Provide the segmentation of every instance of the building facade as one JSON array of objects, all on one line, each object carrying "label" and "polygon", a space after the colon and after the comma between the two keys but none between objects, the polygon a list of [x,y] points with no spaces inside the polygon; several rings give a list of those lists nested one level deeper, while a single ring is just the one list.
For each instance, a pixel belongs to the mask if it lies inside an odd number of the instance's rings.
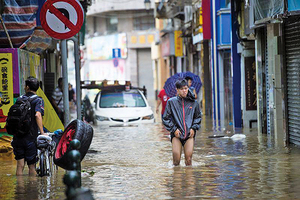
[{"label": "building facade", "polygon": [[[146,10],[143,1],[136,0],[127,2],[123,1],[122,2],[98,0],[94,2],[92,7],[88,10],[87,17],[87,40],[86,44],[87,62],[84,71],[84,80],[106,80],[130,81],[133,86],[141,87],[145,86],[147,90],[147,98],[151,106],[154,107],[155,103],[154,79],[153,78],[154,71],[151,56],[151,45],[155,37],[155,21],[153,15],[153,9]],[[151,6],[153,7],[154,1]]]},{"label": "building facade", "polygon": [[[299,103],[299,68],[300,64],[298,60],[299,50],[299,16],[300,4],[298,1],[290,0],[285,1],[281,0],[277,0],[272,2],[267,1],[249,0],[243,1],[235,1],[231,11],[235,11],[238,19],[238,30],[239,36],[238,51],[241,55],[242,74],[244,74],[245,80],[245,90],[242,95],[245,96],[246,108],[252,108],[250,103],[255,101],[251,96],[252,84],[256,84],[255,96],[257,107],[257,124],[259,134],[268,134],[268,139],[277,146],[284,146],[288,144],[300,145],[300,127],[298,121],[299,111],[298,107]],[[251,118],[255,111],[248,112],[248,117]],[[252,76],[252,81],[248,78]]]},{"label": "building facade", "polygon": [[201,1],[191,1],[193,0],[181,1],[173,0],[171,1],[156,1],[154,13],[156,18],[156,25],[159,32],[159,37],[156,45],[160,48],[161,52],[160,56],[156,60],[159,65],[157,68],[163,72],[158,79],[158,88],[162,88],[168,77],[177,73],[189,71],[200,76],[203,86],[198,95],[198,100],[205,114],[212,115],[211,92],[211,84],[210,75],[205,77],[205,73],[209,73],[210,69],[209,54],[209,47],[210,39],[206,40],[203,39],[203,25]]}]

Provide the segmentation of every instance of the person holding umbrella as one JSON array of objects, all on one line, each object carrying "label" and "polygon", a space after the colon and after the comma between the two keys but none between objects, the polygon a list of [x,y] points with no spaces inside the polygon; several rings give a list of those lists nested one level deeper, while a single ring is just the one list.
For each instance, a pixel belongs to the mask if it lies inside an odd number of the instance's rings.
[{"label": "person holding umbrella", "polygon": [[185,77],[186,82],[187,81],[189,89],[192,91],[193,91],[193,92],[196,100],[197,98],[197,94],[195,89],[192,85],[193,79],[191,77],[187,76],[188,77]]},{"label": "person holding umbrella", "polygon": [[[194,88],[195,92],[193,93],[198,94],[202,85],[202,84],[201,80],[199,76],[191,72],[180,72],[182,73],[177,73],[167,79],[165,83],[163,89],[164,87],[167,96],[171,98],[177,95],[177,92],[175,84],[177,80],[187,79],[190,85],[187,86],[190,88]],[[196,94],[196,99],[197,97],[197,95]]]},{"label": "person holding umbrella", "polygon": [[201,114],[199,106],[193,95],[189,89],[187,81],[184,79],[178,79],[175,84],[177,92],[177,96],[170,98],[167,103],[165,111],[163,117],[163,123],[166,128],[170,133],[171,138],[173,159],[173,164],[176,166],[180,164],[182,148],[183,146],[185,157],[185,162],[186,166],[192,165],[192,157],[193,151],[196,132],[200,127],[201,119]]}]

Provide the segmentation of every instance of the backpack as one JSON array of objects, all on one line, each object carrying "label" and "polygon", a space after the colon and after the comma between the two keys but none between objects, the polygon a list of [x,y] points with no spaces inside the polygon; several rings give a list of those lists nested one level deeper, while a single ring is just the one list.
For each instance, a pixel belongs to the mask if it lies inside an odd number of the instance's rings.
[{"label": "backpack", "polygon": [[9,109],[8,115],[6,121],[6,125],[7,133],[15,136],[22,137],[30,133],[31,125],[32,127],[31,120],[31,102],[36,99],[38,98],[37,94],[29,97],[23,96],[17,99],[16,103]]}]

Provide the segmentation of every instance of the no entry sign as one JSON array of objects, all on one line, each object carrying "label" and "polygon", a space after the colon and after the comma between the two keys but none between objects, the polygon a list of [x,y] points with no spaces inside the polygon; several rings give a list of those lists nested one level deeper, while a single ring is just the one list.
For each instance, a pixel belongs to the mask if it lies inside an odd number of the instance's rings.
[{"label": "no entry sign", "polygon": [[71,37],[75,35],[79,32],[81,28],[83,23],[84,17],[83,9],[80,4],[78,0],[47,0],[44,4],[41,10],[40,16],[42,28],[52,37],[58,39],[66,39]]}]

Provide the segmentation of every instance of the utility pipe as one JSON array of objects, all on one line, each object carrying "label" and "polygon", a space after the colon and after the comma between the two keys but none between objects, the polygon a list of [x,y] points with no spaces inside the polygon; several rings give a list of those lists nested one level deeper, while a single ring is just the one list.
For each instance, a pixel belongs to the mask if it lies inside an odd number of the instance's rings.
[{"label": "utility pipe", "polygon": [[80,80],[80,61],[79,48],[78,39],[76,37],[72,37],[68,40],[72,40],[74,43],[74,52],[75,64],[75,68],[76,86],[76,97],[77,115],[77,119],[81,120],[81,97]]}]

